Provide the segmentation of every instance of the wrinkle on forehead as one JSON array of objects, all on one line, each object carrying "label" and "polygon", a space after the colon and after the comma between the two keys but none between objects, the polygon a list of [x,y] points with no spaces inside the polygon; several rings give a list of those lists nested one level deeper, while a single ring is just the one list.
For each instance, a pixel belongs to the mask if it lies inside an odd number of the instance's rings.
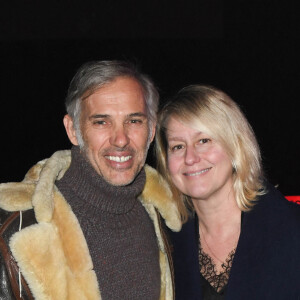
[{"label": "wrinkle on forehead", "polygon": [[128,93],[129,92],[135,92],[135,94],[141,94],[141,95],[144,101],[144,96],[143,89],[139,82],[135,79],[130,77],[123,76],[125,77],[120,76],[122,77],[118,77],[112,81],[104,84],[100,86],[93,88],[89,90],[83,95],[82,100],[85,100],[89,98],[94,95],[99,95],[107,98],[108,99],[112,98],[110,99],[116,98],[108,95],[113,93],[116,94],[116,86],[118,90],[117,95],[117,97],[121,97]]}]

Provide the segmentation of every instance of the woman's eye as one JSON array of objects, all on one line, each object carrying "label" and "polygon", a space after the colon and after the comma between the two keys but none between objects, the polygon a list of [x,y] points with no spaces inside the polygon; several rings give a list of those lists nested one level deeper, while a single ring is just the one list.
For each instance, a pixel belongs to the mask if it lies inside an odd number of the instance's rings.
[{"label": "woman's eye", "polygon": [[208,143],[210,140],[211,139],[205,138],[201,139],[200,139],[199,143],[202,144]]},{"label": "woman's eye", "polygon": [[183,149],[183,145],[174,145],[176,146],[172,146],[171,149],[173,151],[174,151],[178,150]]}]

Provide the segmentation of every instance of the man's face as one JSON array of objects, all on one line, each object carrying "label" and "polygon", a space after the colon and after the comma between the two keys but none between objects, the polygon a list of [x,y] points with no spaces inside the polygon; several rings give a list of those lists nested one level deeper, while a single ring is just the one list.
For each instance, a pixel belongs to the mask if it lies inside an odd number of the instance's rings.
[{"label": "man's face", "polygon": [[[105,85],[97,90],[90,96],[83,100],[81,113],[80,124],[81,131],[85,147],[83,150],[87,158],[98,174],[111,184],[120,186],[130,184],[134,179],[144,165],[149,144],[153,139],[156,128],[152,128],[152,133],[149,138],[150,131],[146,107],[141,86],[134,79],[125,77],[119,77],[112,82]],[[69,132],[68,134],[73,144],[78,145],[74,132],[71,139]]]}]

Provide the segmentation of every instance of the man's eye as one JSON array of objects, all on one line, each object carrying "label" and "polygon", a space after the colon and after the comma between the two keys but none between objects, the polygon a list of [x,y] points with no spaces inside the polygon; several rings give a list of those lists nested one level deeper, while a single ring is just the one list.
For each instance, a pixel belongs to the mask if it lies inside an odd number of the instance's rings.
[{"label": "man's eye", "polygon": [[93,123],[95,124],[100,125],[104,125],[107,124],[106,121],[102,120],[98,120]]},{"label": "man's eye", "polygon": [[141,124],[142,122],[142,120],[138,119],[134,119],[130,120],[130,123],[133,124]]}]

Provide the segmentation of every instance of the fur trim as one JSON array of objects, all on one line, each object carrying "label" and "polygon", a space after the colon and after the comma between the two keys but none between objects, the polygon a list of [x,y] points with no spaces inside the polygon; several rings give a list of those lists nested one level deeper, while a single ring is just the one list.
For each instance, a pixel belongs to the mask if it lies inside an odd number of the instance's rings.
[{"label": "fur trim", "polygon": [[0,184],[0,208],[9,211],[14,211],[27,210],[34,207],[36,216],[38,222],[45,221],[50,222],[53,211],[53,203],[52,198],[53,188],[55,180],[60,179],[68,168],[71,161],[71,155],[69,150],[55,152],[49,159],[46,159],[39,162],[30,169],[22,182],[16,182]]},{"label": "fur trim", "polygon": [[[26,175],[23,181],[19,183],[8,183],[0,185],[0,208],[10,211],[26,210],[34,207],[36,218],[38,222],[49,222],[52,218],[54,205],[52,200],[53,194],[54,182],[62,177],[70,165],[71,159],[71,155],[69,150],[55,152],[49,159],[41,161],[31,168]],[[144,206],[151,205],[157,208],[162,216],[165,220],[168,227],[174,231],[179,231],[181,228],[181,223],[178,211],[175,203],[172,199],[172,194],[166,182],[156,170],[145,164],[146,178],[146,183],[141,198]]]},{"label": "fur trim", "polygon": [[20,211],[31,209],[32,205],[31,198],[34,191],[35,185],[21,182],[19,183],[4,183],[0,185],[0,208],[7,211]]},{"label": "fur trim", "polygon": [[52,218],[53,211],[54,207],[53,196],[53,192],[54,184],[57,179],[61,178],[68,168],[71,162],[71,155],[69,150],[55,152],[46,162],[40,172],[40,177],[35,189],[34,193],[32,197],[32,202],[35,212],[36,218],[38,222],[49,222]]},{"label": "fur trim", "polygon": [[[85,241],[83,237],[79,239],[72,234],[73,239],[72,244],[64,240],[66,233],[61,237],[61,232],[55,224],[43,222],[26,228],[13,236],[10,242],[11,251],[18,262],[20,268],[26,279],[35,298],[41,300],[54,300],[83,299],[88,300],[101,299],[96,276],[93,270],[89,255],[85,249],[84,253],[75,253],[85,247]],[[69,214],[67,213],[64,220],[68,223]],[[76,227],[70,230],[76,231]]]},{"label": "fur trim", "polygon": [[165,220],[167,226],[174,231],[180,231],[182,223],[181,222],[180,216],[175,203],[172,199],[172,194],[167,183],[157,171],[151,167],[145,164],[146,178],[146,183],[142,195],[142,201],[144,206],[151,205],[157,208],[162,216]]}]

